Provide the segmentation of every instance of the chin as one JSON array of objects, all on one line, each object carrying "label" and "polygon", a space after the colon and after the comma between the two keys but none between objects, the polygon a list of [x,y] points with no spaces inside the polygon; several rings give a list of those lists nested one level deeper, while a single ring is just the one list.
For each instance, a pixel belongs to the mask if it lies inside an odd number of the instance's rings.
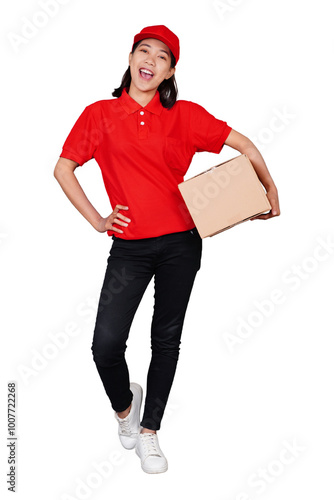
[{"label": "chin", "polygon": [[144,83],[144,84],[140,82],[138,84],[134,82],[135,87],[140,91],[145,92],[152,92],[156,90],[157,90],[158,87],[154,86],[151,86]]}]

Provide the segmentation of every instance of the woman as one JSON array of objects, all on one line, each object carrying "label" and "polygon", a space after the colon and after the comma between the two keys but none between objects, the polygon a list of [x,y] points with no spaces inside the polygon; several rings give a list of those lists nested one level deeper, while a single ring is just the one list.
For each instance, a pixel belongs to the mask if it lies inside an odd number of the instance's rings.
[{"label": "woman", "polygon": [[[267,193],[272,209],[270,213],[256,218],[267,219],[280,214],[277,190],[260,153],[250,140],[210,114],[203,107],[188,101],[177,101],[177,88],[174,75],[179,56],[179,38],[165,26],[149,26],[135,36],[129,59],[129,66],[118,89],[112,95],[117,98],[99,101],[85,108],[66,140],[54,174],[68,198],[98,232],[107,232],[113,240],[99,302],[92,346],[93,358],[119,425],[118,432],[122,445],[128,449],[136,448],[143,470],[148,473],[159,473],[167,471],[167,461],[159,445],[157,435],[175,374],[185,313],[196,274],[201,267],[202,241],[177,187],[187,171],[195,152],[201,151],[220,152],[224,144],[248,155]],[[147,390],[142,420],[140,414],[143,390],[139,384],[131,383],[125,357],[126,344],[133,318],[146,288],[153,276],[155,288],[151,336],[152,355],[147,377]],[[102,217],[88,200],[77,180],[73,170],[94,157],[100,166],[104,182],[113,210],[107,217]]]}]

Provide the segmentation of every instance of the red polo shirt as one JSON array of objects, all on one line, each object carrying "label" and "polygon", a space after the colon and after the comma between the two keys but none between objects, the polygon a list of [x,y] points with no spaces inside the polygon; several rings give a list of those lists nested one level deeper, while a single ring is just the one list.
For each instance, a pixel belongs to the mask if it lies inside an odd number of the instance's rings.
[{"label": "red polo shirt", "polygon": [[80,166],[94,157],[101,169],[104,184],[113,209],[118,203],[129,207],[129,209],[119,211],[132,220],[127,227],[120,227],[124,232],[107,231],[109,236],[113,234],[122,239],[135,239],[152,237],[191,229],[195,226],[178,188],[178,184],[183,181],[194,154],[201,151],[220,152],[231,129],[226,122],[217,119],[200,106],[192,102],[179,99],[169,111],[161,105],[159,91],[144,108],[134,100],[124,90],[120,98],[99,101],[87,106],[76,122],[65,142],[60,156],[76,161]]}]

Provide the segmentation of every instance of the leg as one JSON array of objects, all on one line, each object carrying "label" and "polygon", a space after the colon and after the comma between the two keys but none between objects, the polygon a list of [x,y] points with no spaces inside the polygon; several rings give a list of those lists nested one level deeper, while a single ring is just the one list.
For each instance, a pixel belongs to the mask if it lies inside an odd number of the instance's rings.
[{"label": "leg", "polygon": [[159,430],[174,377],[178,359],[181,334],[187,307],[196,274],[200,267],[202,248],[202,241],[197,231],[193,230],[164,236],[155,271],[155,301],[151,332],[151,342],[152,356],[147,379],[147,392],[143,417],[141,423],[145,430]]},{"label": "leg", "polygon": [[133,394],[130,390],[129,372],[125,358],[126,343],[134,316],[145,290],[153,275],[153,268],[148,248],[143,246],[140,242],[135,240],[129,241],[115,239],[111,249],[106,272],[101,292],[92,345],[93,358],[107,394],[110,400],[113,409],[117,412],[122,412],[130,406]]}]

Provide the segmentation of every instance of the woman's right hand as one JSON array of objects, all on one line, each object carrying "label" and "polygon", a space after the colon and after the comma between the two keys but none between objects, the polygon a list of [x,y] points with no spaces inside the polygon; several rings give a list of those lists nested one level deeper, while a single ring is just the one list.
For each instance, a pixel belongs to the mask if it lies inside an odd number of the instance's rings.
[{"label": "woman's right hand", "polygon": [[114,209],[112,213],[107,217],[99,220],[96,228],[98,232],[105,232],[109,230],[114,231],[118,233],[123,233],[123,230],[119,228],[114,224],[116,224],[120,226],[127,227],[129,222],[131,222],[131,220],[119,212],[119,210],[128,210],[127,206],[117,204]]}]

